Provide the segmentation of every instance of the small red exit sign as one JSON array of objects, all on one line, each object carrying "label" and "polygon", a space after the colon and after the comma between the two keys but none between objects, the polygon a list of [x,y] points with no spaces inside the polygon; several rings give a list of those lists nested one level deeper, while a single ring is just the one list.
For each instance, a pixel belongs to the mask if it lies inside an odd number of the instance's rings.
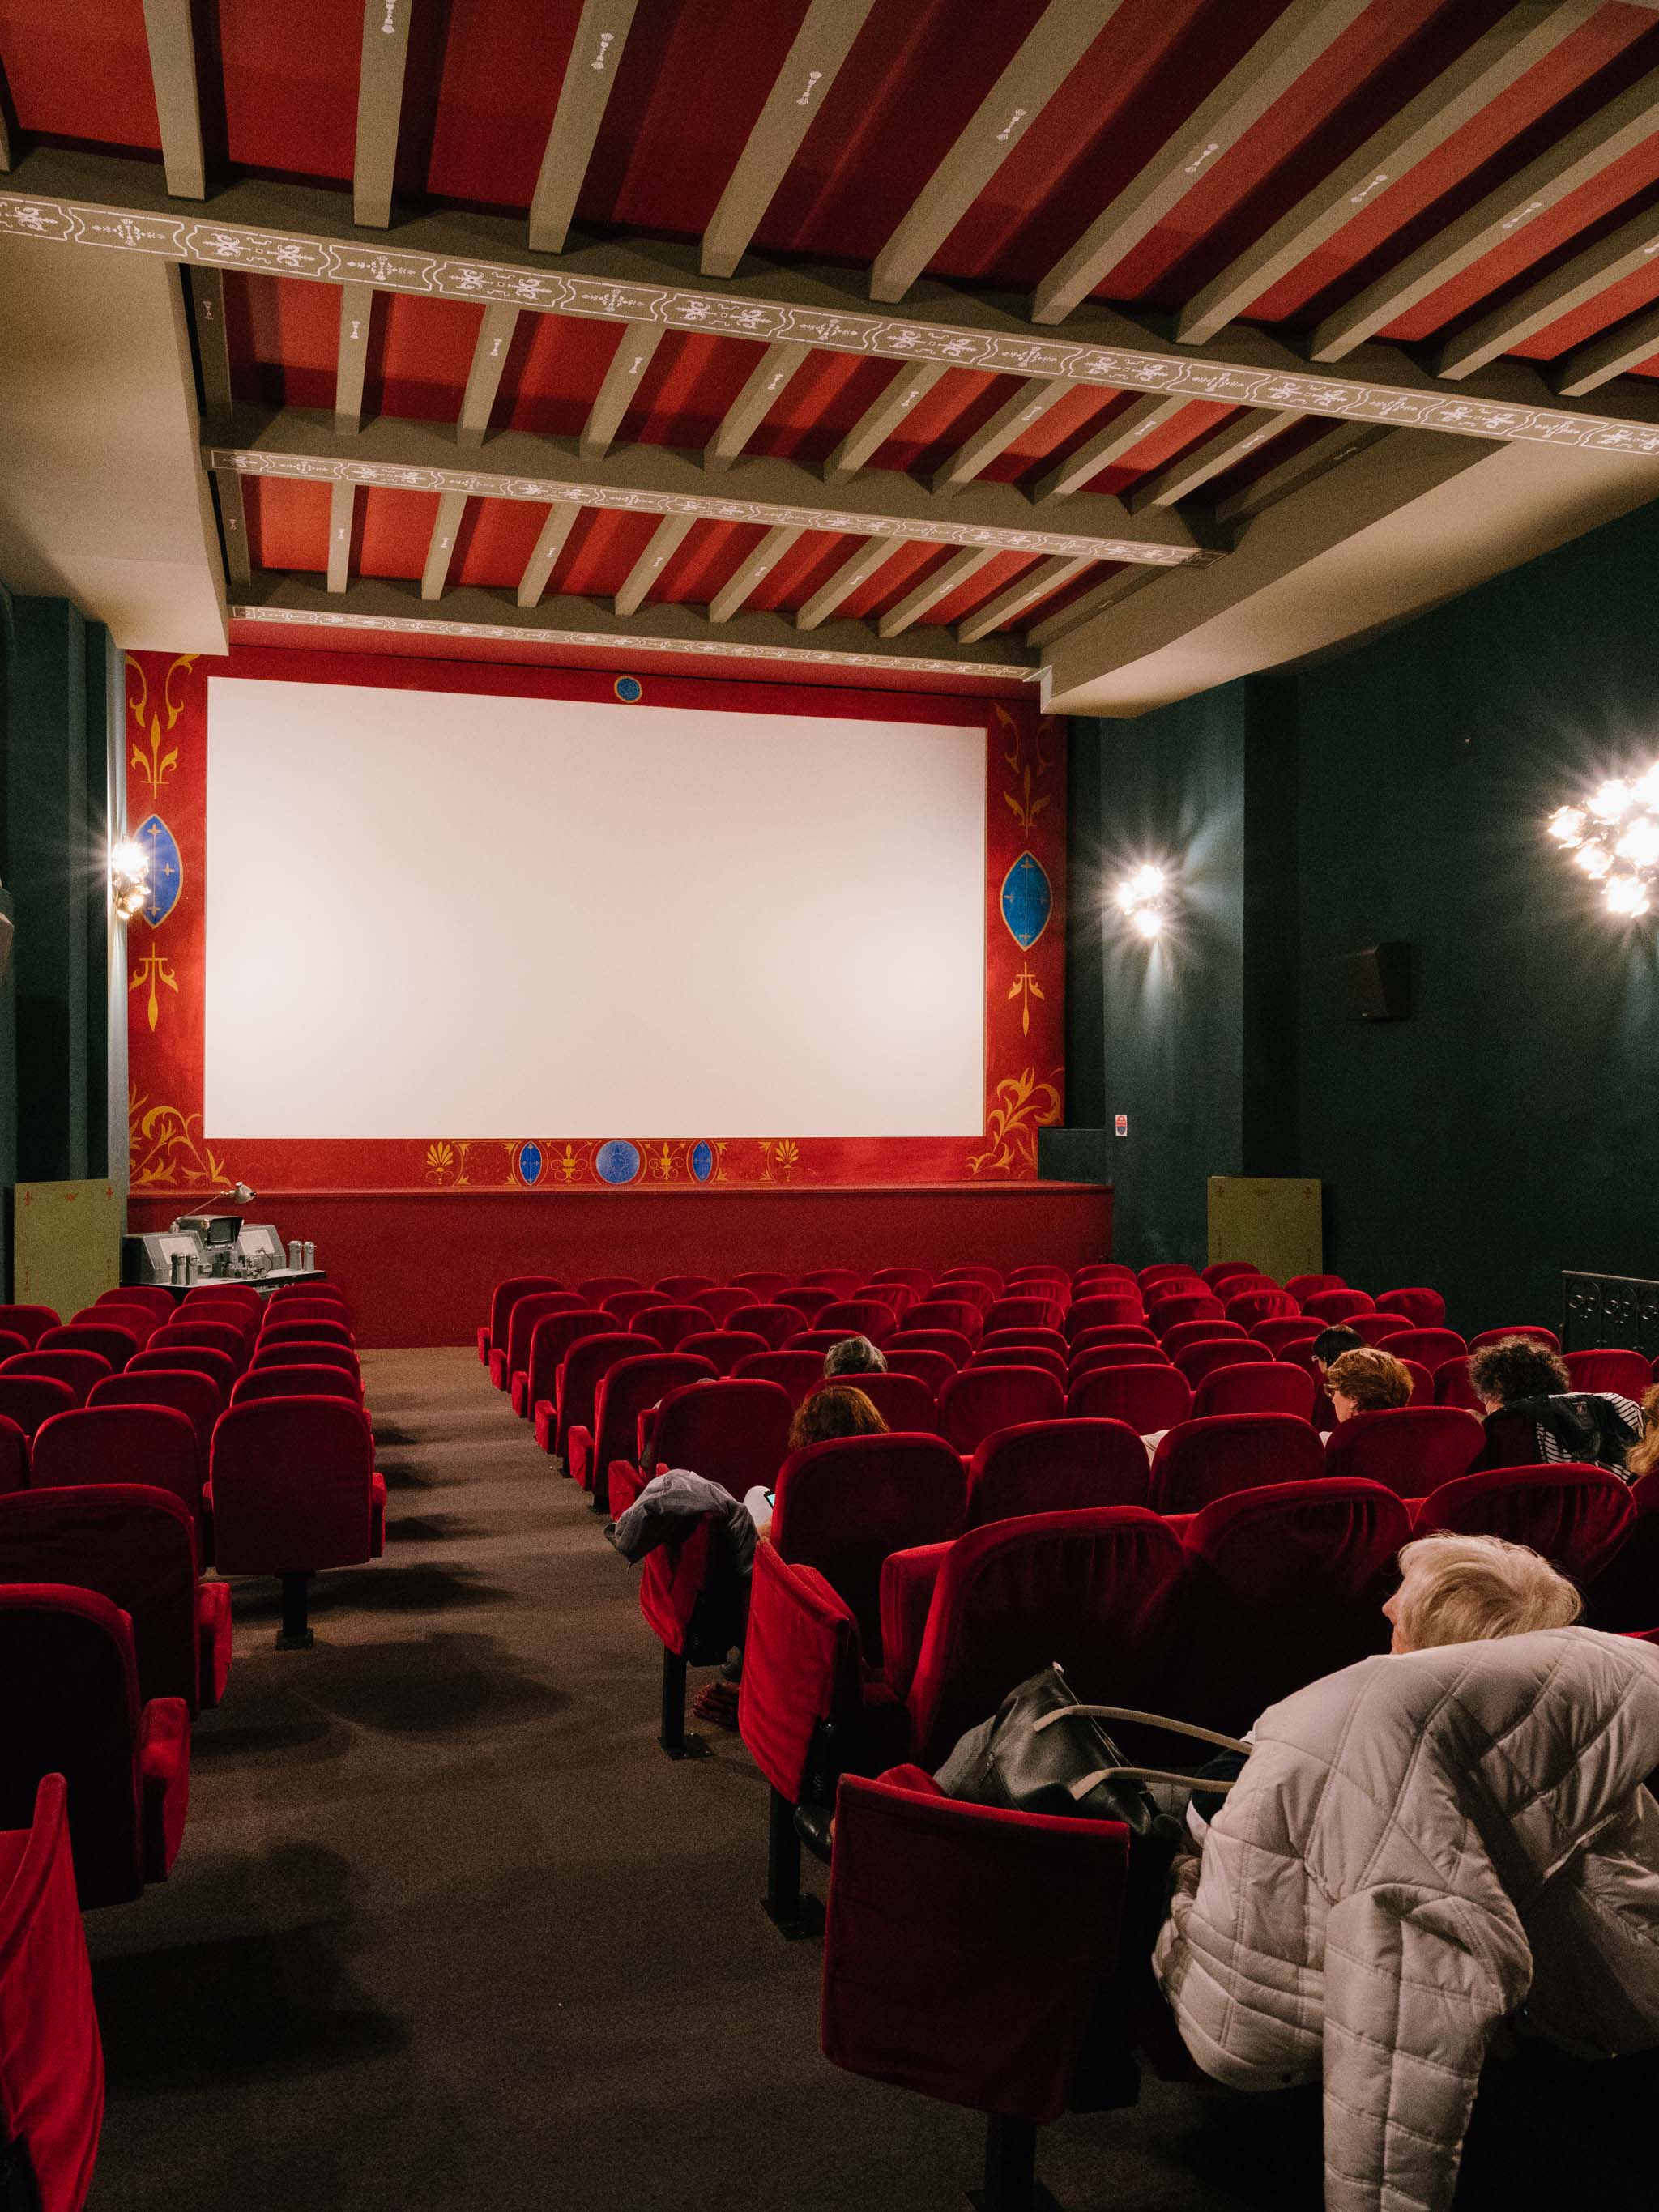
[{"label": "small red exit sign", "polygon": [[1115,1118],[1115,1134],[1120,1138],[1126,1138],[1128,1133],[1128,1116],[1125,1114],[1117,1114]]}]

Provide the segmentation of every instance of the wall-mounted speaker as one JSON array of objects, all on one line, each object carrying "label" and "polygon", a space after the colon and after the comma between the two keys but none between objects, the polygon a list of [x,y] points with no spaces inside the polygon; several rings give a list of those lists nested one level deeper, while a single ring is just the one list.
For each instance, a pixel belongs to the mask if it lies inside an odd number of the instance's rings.
[{"label": "wall-mounted speaker", "polygon": [[1407,941],[1383,942],[1350,954],[1341,962],[1349,1018],[1371,1022],[1390,1022],[1408,1019],[1412,1010],[1412,947]]}]

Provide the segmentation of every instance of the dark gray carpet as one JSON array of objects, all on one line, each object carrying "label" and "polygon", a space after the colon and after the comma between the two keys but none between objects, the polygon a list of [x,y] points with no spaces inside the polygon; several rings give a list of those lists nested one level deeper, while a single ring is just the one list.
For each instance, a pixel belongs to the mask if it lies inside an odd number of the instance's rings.
[{"label": "dark gray carpet", "polygon": [[[173,1877],[137,1904],[88,1917],[110,2091],[93,2212],[409,2212],[467,2207],[744,2212],[946,2212],[975,2178],[981,2132],[974,2117],[840,2074],[817,2051],[818,1946],[782,1942],[761,1915],[766,1791],[738,1740],[717,1735],[712,1759],[675,1765],[654,1745],[659,1650],[639,1615],[630,1573],[469,1352],[369,1354],[364,1364],[390,1495],[388,1553],[374,1565],[319,1578],[311,1653],[276,1653],[275,1585],[235,1586],[236,1656],[226,1702],[195,1730],[189,1827]],[[1316,2105],[1149,2084],[1136,2111],[1066,2122],[1044,2134],[1041,2172],[1070,2212],[1290,2212],[1318,2203]],[[1558,2200],[1565,2169],[1601,2207],[1653,2201],[1602,2172],[1609,2127],[1562,2132],[1560,2113],[1534,2094],[1507,2100],[1490,2157],[1471,2161],[1510,2211]]]}]

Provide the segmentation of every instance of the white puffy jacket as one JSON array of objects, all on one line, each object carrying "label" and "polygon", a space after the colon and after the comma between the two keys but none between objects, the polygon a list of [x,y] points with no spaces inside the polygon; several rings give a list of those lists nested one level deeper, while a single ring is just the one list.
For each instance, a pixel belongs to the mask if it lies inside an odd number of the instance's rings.
[{"label": "white puffy jacket", "polygon": [[1211,1826],[1200,1861],[1186,1861],[1154,1962],[1188,2049],[1207,2074],[1246,2090],[1323,2079],[1328,2212],[1445,2212],[1477,2082],[1492,2030],[1524,2006],[1526,2025],[1584,2055],[1627,2052],[1659,2045],[1659,1805],[1641,1784],[1659,1765],[1659,1647],[1585,1629],[1571,1628],[1364,1661],[1271,1707],[1258,1722],[1252,1757]]}]

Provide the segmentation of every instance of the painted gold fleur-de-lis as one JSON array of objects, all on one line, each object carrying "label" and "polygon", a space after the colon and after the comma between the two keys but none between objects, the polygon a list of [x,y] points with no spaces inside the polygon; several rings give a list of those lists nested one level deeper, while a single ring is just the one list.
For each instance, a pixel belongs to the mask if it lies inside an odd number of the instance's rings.
[{"label": "painted gold fleur-de-lis", "polygon": [[1030,999],[1043,1000],[1046,994],[1027,964],[1014,979],[1007,994],[1008,1000],[1019,1000],[1021,1003],[1021,1021],[1022,1035],[1029,1037],[1030,1023]]}]

